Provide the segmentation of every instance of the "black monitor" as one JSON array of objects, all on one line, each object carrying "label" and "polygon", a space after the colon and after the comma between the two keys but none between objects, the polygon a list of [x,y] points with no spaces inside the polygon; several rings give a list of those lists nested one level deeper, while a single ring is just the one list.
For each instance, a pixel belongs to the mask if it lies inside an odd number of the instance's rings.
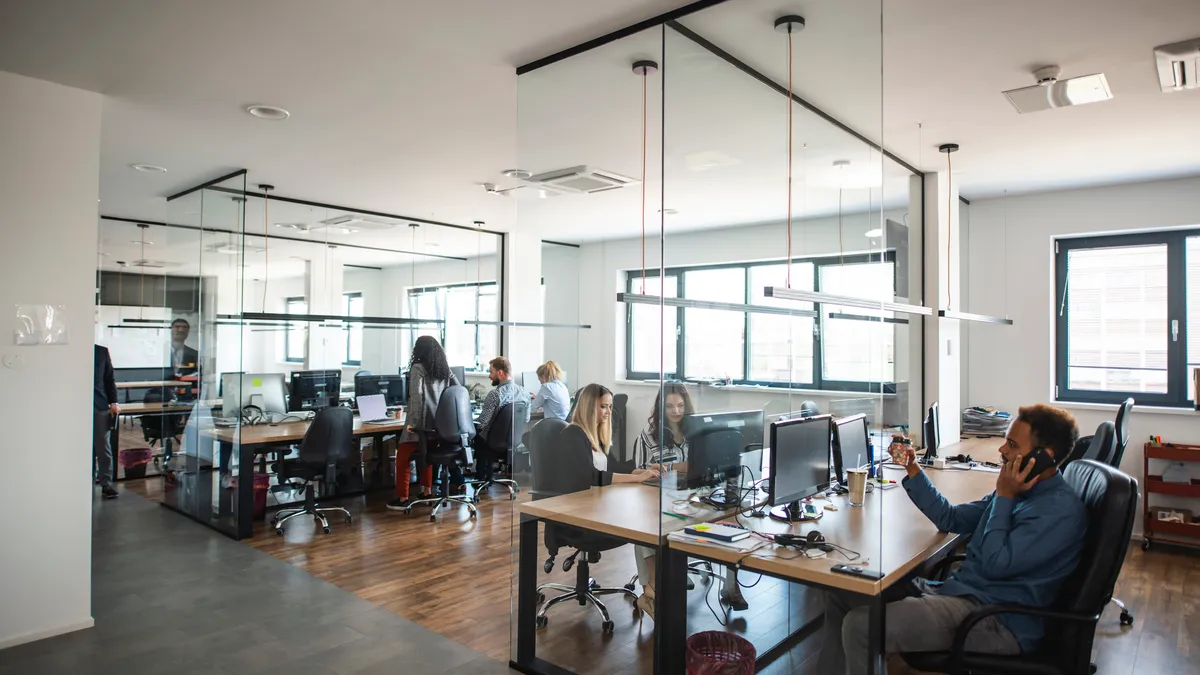
[{"label": "black monitor", "polygon": [[288,411],[298,411],[315,410],[337,406],[339,402],[341,381],[341,372],[337,370],[292,371],[290,381],[290,392],[288,406]]},{"label": "black monitor", "polygon": [[803,513],[799,501],[828,489],[830,482],[830,465],[833,419],[829,414],[804,418],[774,422],[770,429],[770,469],[769,488],[772,506],[777,507],[770,512],[773,518],[788,521],[800,520]]},{"label": "black monitor", "polygon": [[687,489],[729,482],[738,482],[742,468],[742,453],[751,450],[760,449],[762,445],[763,410],[714,413],[695,413],[685,416],[681,424],[688,444],[688,460]]},{"label": "black monitor", "polygon": [[462,386],[467,386],[465,371],[465,367],[459,366],[452,366],[449,368],[456,379],[458,384]]},{"label": "black monitor", "polygon": [[930,406],[926,417],[923,423],[923,432],[926,448],[923,459],[923,463],[932,464],[937,455],[938,449],[940,445],[940,428],[939,405],[935,400]]},{"label": "black monitor", "polygon": [[834,447],[833,458],[834,476],[840,485],[845,486],[846,482],[844,471],[844,467],[847,460],[854,463],[853,467],[861,466],[861,459],[865,457],[870,461],[874,461],[870,449],[866,417],[863,413],[835,420],[834,426]]},{"label": "black monitor", "polygon": [[398,373],[393,375],[357,375],[354,380],[354,394],[356,400],[363,396],[381,394],[385,396],[386,406],[399,406],[404,405],[407,398],[407,374]]}]

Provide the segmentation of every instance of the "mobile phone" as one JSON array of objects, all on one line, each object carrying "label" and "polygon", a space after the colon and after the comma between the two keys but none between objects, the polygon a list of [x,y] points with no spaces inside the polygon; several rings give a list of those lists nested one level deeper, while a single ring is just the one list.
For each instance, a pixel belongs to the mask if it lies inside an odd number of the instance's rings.
[{"label": "mobile phone", "polygon": [[836,564],[831,567],[831,571],[838,573],[865,578],[872,580],[878,580],[883,577],[882,573],[859,566],[843,564]]},{"label": "mobile phone", "polygon": [[1044,448],[1039,446],[1034,449],[1030,454],[1023,459],[1021,467],[1022,472],[1031,461],[1034,462],[1033,469],[1026,479],[1026,483],[1032,480],[1046,470],[1056,466],[1056,461]]}]

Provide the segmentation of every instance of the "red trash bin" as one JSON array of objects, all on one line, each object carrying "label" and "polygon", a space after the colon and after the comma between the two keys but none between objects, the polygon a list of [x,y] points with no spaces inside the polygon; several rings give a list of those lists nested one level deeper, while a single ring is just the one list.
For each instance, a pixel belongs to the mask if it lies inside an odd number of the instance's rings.
[{"label": "red trash bin", "polygon": [[690,636],[686,643],[686,671],[688,675],[753,675],[757,651],[748,640],[733,634],[719,631],[704,631]]},{"label": "red trash bin", "polygon": [[[265,518],[267,497],[270,483],[269,475],[256,472],[253,476],[253,517],[257,519]],[[233,476],[230,481],[230,486],[236,489],[238,482],[238,476]]]},{"label": "red trash bin", "polygon": [[151,461],[152,455],[152,451],[150,447],[141,448],[121,449],[118,454],[118,463],[122,468],[127,479],[138,478],[144,478],[146,474],[147,464]]}]

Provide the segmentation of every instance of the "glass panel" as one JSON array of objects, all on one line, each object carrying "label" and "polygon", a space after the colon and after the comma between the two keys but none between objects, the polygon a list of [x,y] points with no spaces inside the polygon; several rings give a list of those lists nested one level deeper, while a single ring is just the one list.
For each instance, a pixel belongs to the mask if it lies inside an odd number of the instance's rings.
[{"label": "glass panel", "polygon": [[[745,314],[718,310],[687,308],[684,312],[684,324],[686,328],[684,374],[690,378],[708,379],[713,378],[727,381],[744,379],[744,356],[741,350],[730,349],[731,345],[745,344]],[[746,274],[744,268],[696,270],[684,273],[685,296],[692,299],[743,304],[746,300]]]},{"label": "glass panel", "polygon": [[[852,382],[892,382],[894,378],[894,359],[893,325],[887,321],[897,319],[894,313],[822,304],[822,338],[823,375],[825,380]],[[895,294],[894,289],[895,265],[889,262],[878,263],[828,264],[819,267],[820,290],[831,294],[867,297],[890,302]]]},{"label": "glass panel", "polygon": [[[757,382],[807,384],[813,384],[815,374],[813,357],[815,320],[810,317],[793,317],[764,314],[750,314],[750,380]],[[813,290],[814,264],[806,262],[792,264],[790,283],[788,287],[788,268],[786,264],[753,266],[749,268],[750,304],[808,310],[813,308],[812,303],[800,303],[769,298],[763,294],[766,287],[787,287],[803,290]]]},{"label": "glass panel", "polygon": [[1168,308],[1167,303],[1167,245],[1158,245],[1069,250],[1067,255],[1068,351],[1068,387],[1080,390],[1167,393]]},{"label": "glass panel", "polygon": [[[678,312],[676,308],[642,304],[629,304],[630,370],[636,373],[664,373],[668,376],[673,376],[677,373],[678,325]],[[639,276],[629,280],[629,292],[653,296],[678,297],[678,276],[667,276],[664,283],[662,278],[648,276],[644,280]]]}]

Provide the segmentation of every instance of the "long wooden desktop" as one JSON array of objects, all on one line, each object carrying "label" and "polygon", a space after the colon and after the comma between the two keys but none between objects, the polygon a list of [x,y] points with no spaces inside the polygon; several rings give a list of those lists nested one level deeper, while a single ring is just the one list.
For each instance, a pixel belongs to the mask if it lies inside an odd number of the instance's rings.
[{"label": "long wooden desktop", "polygon": [[[843,495],[831,500],[838,510],[825,512],[819,521],[786,525],[768,518],[738,517],[739,524],[759,532],[804,534],[818,528],[829,542],[860,553],[865,567],[883,572],[882,579],[875,581],[831,572],[831,566],[846,559],[837,553],[814,559],[767,544],[750,554],[718,547],[668,539],[691,523],[727,519],[734,513],[712,510],[690,514],[687,520],[662,514],[662,496],[659,489],[635,484],[611,486],[522,504],[519,548],[516,670],[556,675],[569,671],[537,658],[535,628],[538,564],[538,521],[571,525],[658,549],[660,564],[656,566],[655,672],[670,675],[684,673],[687,563],[690,557],[739,566],[747,570],[813,587],[857,594],[872,608],[872,645],[882,645],[883,592],[930,559],[949,551],[959,542],[959,536],[938,531],[911,502],[902,486],[872,490],[861,507],[851,507]],[[960,469],[926,470],[931,480],[952,504],[980,499],[994,489],[996,473]],[[941,448],[940,457],[966,453],[981,461],[995,461],[999,439],[972,439]],[[803,625],[777,645],[783,648],[809,627]],[[898,481],[904,476],[901,470],[885,469],[884,478]],[[765,662],[778,650],[770,648]]]}]

